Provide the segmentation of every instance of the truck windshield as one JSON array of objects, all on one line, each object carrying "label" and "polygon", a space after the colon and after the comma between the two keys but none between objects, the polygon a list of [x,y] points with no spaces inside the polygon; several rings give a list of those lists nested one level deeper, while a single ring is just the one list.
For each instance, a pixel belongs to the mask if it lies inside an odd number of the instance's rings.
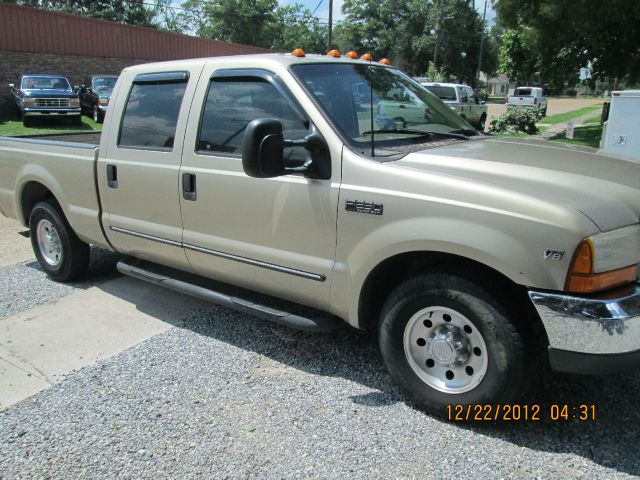
[{"label": "truck windshield", "polygon": [[[421,143],[444,138],[466,138],[461,134],[475,135],[473,128],[435,96],[419,84],[398,70],[378,65],[347,63],[310,63],[292,66],[292,71],[337,129],[348,144],[364,153],[369,149],[388,148],[409,144]],[[375,140],[372,146],[372,132]]]},{"label": "truck windshield", "polygon": [[111,93],[116,83],[117,77],[113,76],[106,77],[93,77],[93,89],[101,93]]},{"label": "truck windshield", "polygon": [[425,85],[425,88],[442,100],[451,101],[456,101],[456,95],[455,88],[451,87],[438,86],[430,85]]},{"label": "truck windshield", "polygon": [[57,90],[71,90],[68,80],[66,78],[56,77],[43,77],[40,76],[36,77],[24,77],[22,80],[22,89]]}]

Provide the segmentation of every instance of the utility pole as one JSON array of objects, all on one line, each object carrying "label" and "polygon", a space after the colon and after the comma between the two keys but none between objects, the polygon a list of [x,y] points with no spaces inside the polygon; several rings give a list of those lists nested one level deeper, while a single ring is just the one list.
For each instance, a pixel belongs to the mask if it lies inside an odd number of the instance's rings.
[{"label": "utility pole", "polygon": [[[432,32],[435,36],[435,44],[434,48],[433,63],[434,71],[437,75],[437,58],[438,44],[440,27],[442,10],[440,2],[440,7],[436,15],[436,19],[435,28]],[[439,4],[436,1],[434,4],[435,5]],[[436,81],[433,78],[432,81]]]},{"label": "utility pole", "polygon": [[476,89],[479,82],[482,61],[484,42],[485,32],[486,20],[487,0],[485,0],[482,21],[481,41],[480,42],[479,54],[478,67],[476,77]]},{"label": "utility pole", "polygon": [[332,22],[333,14],[332,16],[333,8],[333,0],[329,0],[329,15],[328,36],[328,40],[327,51],[331,50],[332,48]]}]

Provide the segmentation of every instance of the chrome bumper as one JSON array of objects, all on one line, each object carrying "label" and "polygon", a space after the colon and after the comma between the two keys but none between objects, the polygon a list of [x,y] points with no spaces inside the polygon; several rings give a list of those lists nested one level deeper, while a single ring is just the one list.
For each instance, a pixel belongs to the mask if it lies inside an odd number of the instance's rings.
[{"label": "chrome bumper", "polygon": [[580,297],[548,292],[529,291],[529,295],[541,319],[547,334],[550,348],[570,352],[586,354],[605,355],[637,354],[640,349],[640,284],[636,284],[590,297]]}]

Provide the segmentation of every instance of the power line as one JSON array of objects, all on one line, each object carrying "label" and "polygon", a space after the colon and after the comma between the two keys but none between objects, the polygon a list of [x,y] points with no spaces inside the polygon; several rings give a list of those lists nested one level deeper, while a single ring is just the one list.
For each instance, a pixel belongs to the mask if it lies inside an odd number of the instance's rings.
[{"label": "power line", "polygon": [[311,14],[313,16],[323,2],[325,0],[320,0],[319,2]]}]

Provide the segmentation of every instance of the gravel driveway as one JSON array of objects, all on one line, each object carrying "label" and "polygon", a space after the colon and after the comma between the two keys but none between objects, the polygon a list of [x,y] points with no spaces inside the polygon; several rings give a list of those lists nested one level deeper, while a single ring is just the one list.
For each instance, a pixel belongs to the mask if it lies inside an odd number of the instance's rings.
[{"label": "gravel driveway", "polygon": [[[177,326],[115,356],[73,373],[52,387],[0,413],[0,478],[112,478],[204,477],[261,478],[412,478],[569,478],[621,478],[640,474],[640,457],[638,450],[640,378],[638,374],[588,378],[553,375],[534,402],[596,404],[598,418],[595,422],[561,421],[460,425],[426,416],[404,401],[384,371],[366,334],[345,328],[330,334],[309,334],[291,330],[214,306],[187,312]],[[50,301],[51,289],[59,289],[43,276],[30,274],[29,296],[34,304]],[[32,266],[21,265],[0,269],[4,289],[7,277]],[[109,272],[99,268],[99,279],[109,278]]]}]

